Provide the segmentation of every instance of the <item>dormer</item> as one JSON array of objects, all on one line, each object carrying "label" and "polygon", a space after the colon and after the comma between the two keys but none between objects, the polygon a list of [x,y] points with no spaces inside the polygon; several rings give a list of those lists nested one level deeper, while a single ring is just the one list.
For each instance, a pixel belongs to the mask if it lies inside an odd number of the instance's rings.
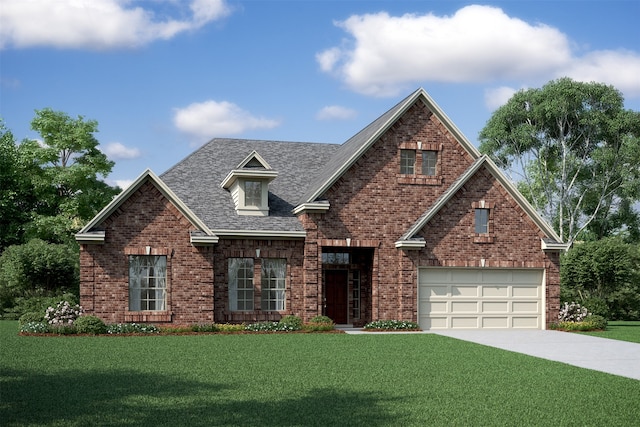
[{"label": "dormer", "polygon": [[227,175],[220,186],[231,193],[235,206],[236,211],[238,215],[268,216],[269,212],[268,199],[268,187],[270,182],[278,176],[278,172],[274,171],[264,159],[254,150],[233,170]]}]

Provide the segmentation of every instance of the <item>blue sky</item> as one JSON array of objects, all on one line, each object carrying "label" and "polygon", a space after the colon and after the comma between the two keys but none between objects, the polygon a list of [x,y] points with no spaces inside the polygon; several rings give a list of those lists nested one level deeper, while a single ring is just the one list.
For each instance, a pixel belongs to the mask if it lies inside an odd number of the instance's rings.
[{"label": "blue sky", "polygon": [[505,102],[516,89],[541,86],[548,81],[562,76],[611,84],[623,92],[627,108],[640,111],[640,1],[529,1],[461,2],[457,1],[265,0],[126,1],[122,0],[3,0],[0,9],[0,115],[18,140],[38,137],[29,127],[35,110],[47,107],[99,121],[99,146],[117,164],[106,182],[125,186],[148,167],[160,174],[213,137],[342,143],[418,87],[423,87],[473,143],[494,109]]}]

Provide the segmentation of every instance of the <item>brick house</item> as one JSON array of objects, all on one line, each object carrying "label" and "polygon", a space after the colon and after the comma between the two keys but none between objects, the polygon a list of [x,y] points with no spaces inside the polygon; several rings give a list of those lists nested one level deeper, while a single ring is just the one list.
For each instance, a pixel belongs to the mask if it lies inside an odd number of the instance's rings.
[{"label": "brick house", "polygon": [[559,254],[566,246],[489,159],[481,154],[459,131],[423,89],[418,89],[342,145],[229,139],[213,139],[160,176],[147,169],[75,236],[81,247],[81,305],[107,322],[149,322],[160,324],[247,322],[278,319],[292,313],[306,320],[323,313],[339,324],[361,325],[376,319],[416,320],[423,329],[454,328],[544,328],[557,317],[559,306]]}]

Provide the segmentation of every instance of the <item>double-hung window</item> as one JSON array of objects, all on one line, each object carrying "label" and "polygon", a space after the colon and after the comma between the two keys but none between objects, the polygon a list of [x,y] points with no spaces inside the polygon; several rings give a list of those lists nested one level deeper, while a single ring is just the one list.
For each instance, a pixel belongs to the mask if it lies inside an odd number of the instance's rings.
[{"label": "double-hung window", "polygon": [[250,181],[248,180],[244,182],[245,207],[255,207],[262,208],[262,200],[263,196],[262,191],[262,181]]},{"label": "double-hung window", "polygon": [[262,260],[261,289],[261,306],[262,310],[271,311],[276,311],[285,310],[285,295],[286,273],[286,259],[266,258]]},{"label": "double-hung window", "polygon": [[253,282],[254,268],[253,258],[228,258],[228,264],[229,286],[229,298],[230,310],[235,311],[254,311],[254,284]]},{"label": "double-hung window", "polygon": [[433,150],[423,150],[422,153],[422,175],[435,176],[436,174],[437,158],[438,152]]},{"label": "double-hung window", "polygon": [[475,234],[489,234],[489,209],[483,208],[475,208]]},{"label": "double-hung window", "polygon": [[411,175],[415,173],[416,154],[416,150],[404,149],[400,149],[400,174]]},{"label": "double-hung window", "polygon": [[129,311],[157,311],[166,310],[166,288],[167,266],[166,256],[134,255],[129,255]]}]

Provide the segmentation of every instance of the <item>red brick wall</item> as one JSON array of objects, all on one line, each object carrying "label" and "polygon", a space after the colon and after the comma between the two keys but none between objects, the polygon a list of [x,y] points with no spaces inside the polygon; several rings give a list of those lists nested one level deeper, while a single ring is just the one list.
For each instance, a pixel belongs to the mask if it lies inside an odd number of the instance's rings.
[{"label": "red brick wall", "polygon": [[[355,242],[367,240],[375,243],[374,264],[375,272],[370,290],[373,309],[373,318],[417,320],[416,295],[417,267],[421,265],[480,266],[480,258],[486,259],[486,266],[503,267],[547,267],[548,319],[553,317],[559,291],[558,258],[541,252],[540,240],[542,236],[537,228],[487,171],[479,172],[423,231],[428,247],[421,251],[400,251],[393,244],[473,162],[473,158],[449,135],[443,125],[428,110],[424,104],[418,102],[384,135],[371,148],[324,196],[329,200],[331,207],[327,214],[305,214],[303,221],[316,239],[351,239]],[[483,239],[473,235],[474,213],[472,203],[480,200],[495,203],[492,220],[493,243],[473,243]],[[420,176],[420,146],[424,149],[439,149],[438,179]],[[416,176],[399,175],[400,149],[418,149]],[[317,277],[317,267],[311,255],[305,266],[305,273]],[[307,251],[313,248],[314,242],[307,242]]]},{"label": "red brick wall", "polygon": [[[213,247],[194,247],[190,242],[189,231],[196,229],[151,183],[147,182],[138,190],[102,224],[105,230],[105,243],[98,245],[81,245],[80,261],[81,265],[81,304],[89,314],[94,314],[108,323],[139,322],[186,324],[201,322],[213,322]],[[167,310],[163,312],[128,312],[128,254],[145,254],[148,245],[151,255],[167,255]]]}]

